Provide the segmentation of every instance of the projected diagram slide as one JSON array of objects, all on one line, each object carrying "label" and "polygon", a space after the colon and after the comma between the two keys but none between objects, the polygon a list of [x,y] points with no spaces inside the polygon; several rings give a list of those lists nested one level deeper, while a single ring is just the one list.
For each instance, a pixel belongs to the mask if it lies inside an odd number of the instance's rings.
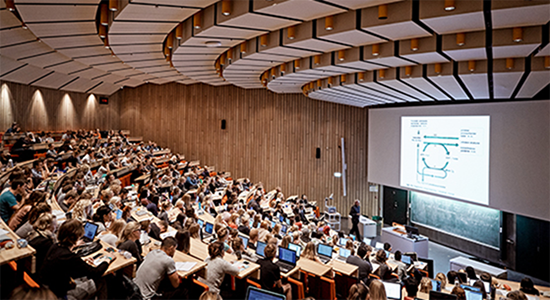
[{"label": "projected diagram slide", "polygon": [[401,124],[401,162],[400,185],[406,187],[457,198],[487,205],[488,201],[489,179],[489,116],[454,116],[452,117],[402,117]]}]

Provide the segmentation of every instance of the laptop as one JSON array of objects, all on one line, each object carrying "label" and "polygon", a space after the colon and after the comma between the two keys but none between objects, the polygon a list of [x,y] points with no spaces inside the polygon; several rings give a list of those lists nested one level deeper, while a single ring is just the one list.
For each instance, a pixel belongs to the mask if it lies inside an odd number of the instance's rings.
[{"label": "laptop", "polygon": [[430,280],[432,284],[432,290],[437,292],[441,292],[441,282],[439,280],[431,279]]},{"label": "laptop", "polygon": [[320,260],[325,264],[326,264],[332,259],[332,255],[333,247],[325,244],[319,243],[317,248],[317,252]]},{"label": "laptop", "polygon": [[483,295],[481,292],[477,292],[467,289],[463,290],[465,291],[466,300],[483,300]]},{"label": "laptop", "polygon": [[356,236],[352,234],[349,234],[349,236],[354,242],[356,240]]},{"label": "laptop", "polygon": [[339,254],[337,258],[338,259],[344,261],[351,255],[351,250],[344,248],[340,248],[339,250]]},{"label": "laptop", "polygon": [[204,223],[205,222],[201,219],[198,219],[197,222],[197,223],[200,227],[202,230]]},{"label": "laptop", "polygon": [[261,289],[251,286],[249,286],[246,295],[245,300],[267,300],[265,299],[272,300],[286,300],[286,298],[284,295]]},{"label": "laptop", "polygon": [[338,242],[339,246],[341,246],[345,247],[348,240],[347,238],[340,238]]},{"label": "laptop", "polygon": [[460,285],[460,286],[464,291],[469,290],[475,292],[481,292],[480,288],[474,287],[469,285],[461,284]]},{"label": "laptop", "polygon": [[404,263],[408,266],[409,265],[411,265],[412,261],[410,256],[404,255],[402,255],[401,260]]},{"label": "laptop", "polygon": [[279,215],[278,219],[279,217],[279,222],[283,223],[284,221],[284,217],[282,215]]},{"label": "laptop", "polygon": [[429,294],[429,300],[457,300],[457,296],[452,294],[442,293],[443,292],[430,291]]},{"label": "laptop", "polygon": [[401,300],[402,294],[401,296],[402,290],[402,286],[398,283],[386,282],[384,281],[382,282],[385,288],[387,299],[400,300]]},{"label": "laptop", "polygon": [[271,221],[271,228],[274,228],[276,224],[276,222],[275,221]]},{"label": "laptop", "polygon": [[301,250],[301,246],[296,244],[290,243],[289,242],[288,248],[291,250],[295,251],[297,255],[298,259],[300,256]]},{"label": "laptop", "polygon": [[376,242],[375,247],[375,249],[384,249],[384,244],[380,242]]},{"label": "laptop", "polygon": [[260,258],[265,258],[264,250],[267,244],[259,241],[258,240],[256,248],[256,252],[255,255]]},{"label": "laptop", "polygon": [[288,229],[287,225],[284,225],[284,223],[281,227],[280,235],[281,234],[286,234]]},{"label": "laptop", "polygon": [[289,219],[287,218],[285,218],[285,223],[288,223],[286,224],[291,225],[291,223]]},{"label": "laptop", "polygon": [[97,233],[97,231],[99,226],[96,224],[88,222],[86,222],[84,226],[84,236],[81,238],[86,242],[92,242],[94,239]]},{"label": "laptop", "polygon": [[278,260],[276,263],[279,267],[281,272],[283,273],[287,273],[293,269],[295,268],[296,264],[297,256],[295,251],[288,249],[280,247],[279,246],[279,251]]},{"label": "laptop", "polygon": [[372,240],[368,238],[364,237],[366,238],[363,238],[363,241],[365,244],[370,246],[372,242]]},{"label": "laptop", "polygon": [[244,247],[244,249],[247,249],[248,245],[249,238],[246,237],[242,235],[238,235],[238,237],[240,237],[243,243]]},{"label": "laptop", "polygon": [[206,222],[204,227],[203,234],[203,239],[214,236],[213,235],[213,229],[214,225],[212,223]]}]

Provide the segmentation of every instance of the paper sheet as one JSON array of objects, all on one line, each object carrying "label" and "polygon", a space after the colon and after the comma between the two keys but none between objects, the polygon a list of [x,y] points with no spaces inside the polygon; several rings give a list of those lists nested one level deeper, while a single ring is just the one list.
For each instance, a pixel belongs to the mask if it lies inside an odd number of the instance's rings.
[{"label": "paper sheet", "polygon": [[177,270],[180,271],[190,271],[196,264],[196,262],[176,262],[175,265]]}]

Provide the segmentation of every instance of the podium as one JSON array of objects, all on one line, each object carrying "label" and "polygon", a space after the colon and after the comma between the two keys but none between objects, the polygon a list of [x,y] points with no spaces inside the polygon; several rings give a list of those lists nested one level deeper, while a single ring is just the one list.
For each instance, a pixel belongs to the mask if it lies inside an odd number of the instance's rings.
[{"label": "podium", "polygon": [[[366,217],[361,215],[359,218],[359,222],[358,227],[361,237],[373,238],[377,237],[376,236],[377,223],[374,221]],[[352,228],[352,218],[349,214],[348,217],[348,228]]]},{"label": "podium", "polygon": [[429,241],[427,237],[420,235],[414,238],[411,238],[404,234],[394,231],[395,227],[387,227],[382,229],[381,241],[390,243],[392,245],[392,249],[399,250],[403,252],[416,252],[419,257],[424,258],[428,258],[428,245]]}]

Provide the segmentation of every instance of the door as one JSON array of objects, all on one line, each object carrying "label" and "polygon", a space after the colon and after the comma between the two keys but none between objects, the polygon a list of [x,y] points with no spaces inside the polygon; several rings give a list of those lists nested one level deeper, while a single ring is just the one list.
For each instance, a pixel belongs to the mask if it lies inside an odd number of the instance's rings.
[{"label": "door", "polygon": [[547,267],[550,265],[550,222],[544,221],[523,216],[517,215],[516,220],[516,270],[523,273],[543,280],[548,282],[550,279],[550,274]]},{"label": "door", "polygon": [[406,190],[398,189],[390,187],[384,186],[383,191],[383,217],[384,223],[390,225],[394,222],[401,224],[407,224],[407,220],[408,194]]}]

